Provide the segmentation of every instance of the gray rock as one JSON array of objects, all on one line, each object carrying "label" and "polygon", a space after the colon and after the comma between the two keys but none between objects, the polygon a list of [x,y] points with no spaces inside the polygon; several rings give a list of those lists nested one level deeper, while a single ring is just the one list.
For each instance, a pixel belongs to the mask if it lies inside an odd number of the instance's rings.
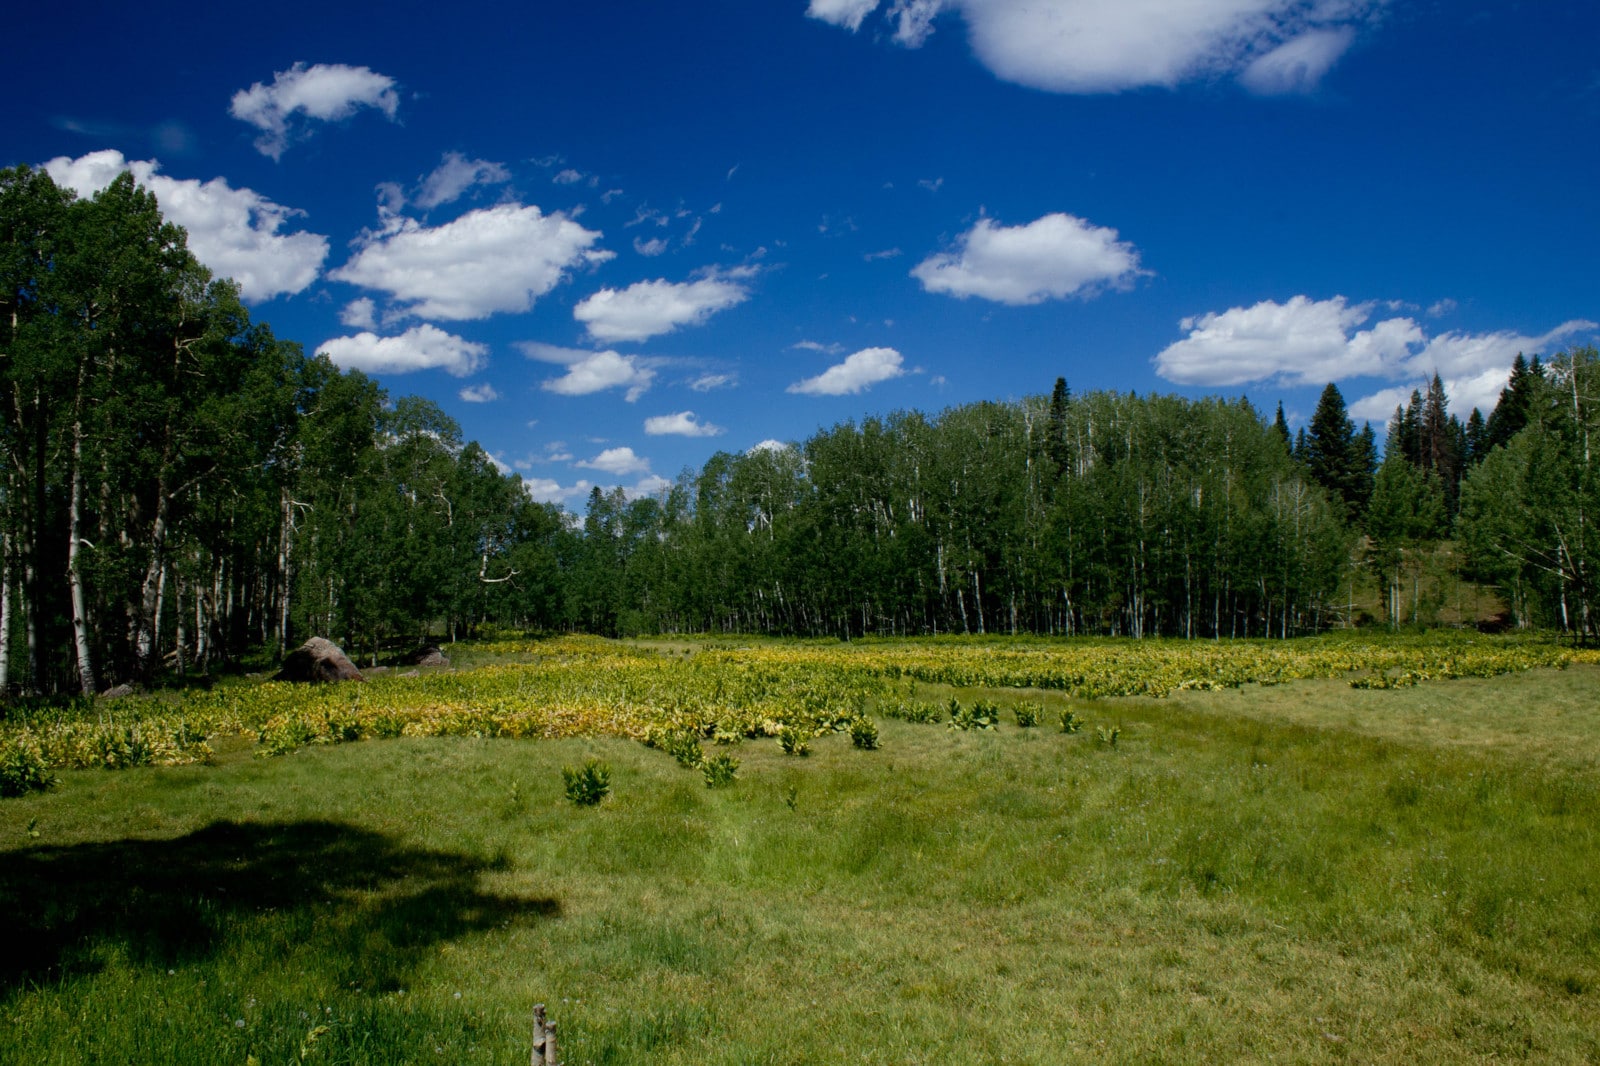
[{"label": "gray rock", "polygon": [[324,638],[314,637],[286,656],[280,670],[271,680],[307,683],[342,681],[364,681],[361,673],[336,644]]}]

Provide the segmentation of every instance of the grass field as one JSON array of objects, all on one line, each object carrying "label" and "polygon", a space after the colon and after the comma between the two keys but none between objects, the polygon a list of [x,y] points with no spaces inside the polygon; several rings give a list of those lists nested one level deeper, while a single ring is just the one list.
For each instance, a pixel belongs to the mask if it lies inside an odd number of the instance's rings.
[{"label": "grass field", "polygon": [[[878,716],[879,750],[857,750],[846,731],[813,736],[808,758],[785,755],[754,712],[705,751],[738,759],[738,780],[715,790],[665,752],[628,739],[636,724],[613,704],[592,704],[615,736],[528,728],[538,740],[467,734],[305,745],[279,758],[256,758],[284,708],[263,705],[253,732],[211,735],[209,762],[119,770],[57,770],[57,788],[0,802],[0,902],[10,926],[0,956],[0,1063],[526,1063],[531,1005],[547,1003],[568,1063],[948,1063],[1600,1061],[1600,665],[1576,664],[1367,690],[1341,676],[1088,700],[1066,688],[957,687],[904,672],[852,690],[848,711],[990,698],[1004,708],[999,729],[963,731]],[[691,643],[669,651],[708,686],[662,714],[675,723],[727,714],[729,677],[758,669],[749,658],[712,670],[726,651]],[[1049,644],[988,642],[975,650],[911,648],[955,681],[1025,678],[1015,663]],[[560,671],[534,654],[481,651],[477,670],[416,680],[418,686],[510,685],[493,671]],[[566,802],[560,770],[593,757],[610,764],[612,795],[592,809]],[[772,645],[768,688],[817,668],[813,646]],[[605,671],[638,702],[647,678],[615,664]],[[1015,702],[1044,707],[1040,728],[1019,729],[1008,710]],[[1056,725],[1068,707],[1086,724],[1070,735]],[[565,677],[575,707],[597,697]]]}]

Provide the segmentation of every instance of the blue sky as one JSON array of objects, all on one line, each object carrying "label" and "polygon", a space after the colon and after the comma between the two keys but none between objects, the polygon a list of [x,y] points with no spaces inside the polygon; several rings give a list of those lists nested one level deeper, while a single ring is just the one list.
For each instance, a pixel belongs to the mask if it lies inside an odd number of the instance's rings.
[{"label": "blue sky", "polygon": [[39,4],[12,13],[0,83],[12,104],[0,136],[0,162],[46,165],[60,182],[88,192],[131,167],[213,270],[239,279],[255,314],[282,335],[439,404],[538,496],[578,506],[591,484],[648,492],[717,451],[797,439],[848,417],[1046,393],[1059,374],[1075,388],[1239,395],[1303,423],[1328,380],[1380,428],[1397,401],[1438,371],[1461,415],[1493,403],[1516,351],[1549,353],[1600,338],[1600,12],[1591,4],[1405,0],[701,0],[477,5],[100,5],[71,24]]}]

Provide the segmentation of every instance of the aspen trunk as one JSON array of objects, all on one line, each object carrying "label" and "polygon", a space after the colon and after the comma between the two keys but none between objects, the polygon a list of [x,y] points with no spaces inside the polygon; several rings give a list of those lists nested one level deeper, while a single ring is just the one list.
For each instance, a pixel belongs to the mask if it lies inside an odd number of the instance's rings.
[{"label": "aspen trunk", "polygon": [[73,631],[80,686],[84,695],[92,696],[97,691],[90,644],[85,590],[81,569],[81,550],[80,508],[83,484],[81,465],[83,432],[81,420],[75,420],[73,427],[73,459],[69,509],[69,540],[68,565]]}]

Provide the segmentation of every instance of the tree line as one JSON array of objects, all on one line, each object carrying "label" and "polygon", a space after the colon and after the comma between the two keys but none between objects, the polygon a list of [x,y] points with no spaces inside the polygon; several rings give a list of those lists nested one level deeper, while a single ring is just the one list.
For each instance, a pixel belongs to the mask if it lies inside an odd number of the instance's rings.
[{"label": "tree line", "polygon": [[1395,412],[1380,456],[1373,428],[1356,429],[1330,384],[1307,427],[1292,438],[1281,410],[1267,421],[1247,401],[1072,391],[1059,379],[1051,395],[846,421],[791,445],[716,455],[652,498],[593,490],[580,517],[533,499],[430,401],[398,397],[252,322],[231,281],[213,279],[128,174],[86,200],[23,166],[0,175],[0,692],[67,693],[217,666],[326,634],[371,659],[400,644],[475,633],[484,625],[600,632],[763,632],[808,635],[1029,632],[1064,635],[1287,636],[1351,622],[1352,575],[1363,566],[1380,580],[1391,624],[1402,621],[1402,589],[1437,540],[1457,537],[1474,574],[1503,588],[1517,620],[1593,635],[1596,487],[1590,456],[1597,360],[1592,348],[1517,364],[1494,412],[1458,420],[1438,379]]}]

